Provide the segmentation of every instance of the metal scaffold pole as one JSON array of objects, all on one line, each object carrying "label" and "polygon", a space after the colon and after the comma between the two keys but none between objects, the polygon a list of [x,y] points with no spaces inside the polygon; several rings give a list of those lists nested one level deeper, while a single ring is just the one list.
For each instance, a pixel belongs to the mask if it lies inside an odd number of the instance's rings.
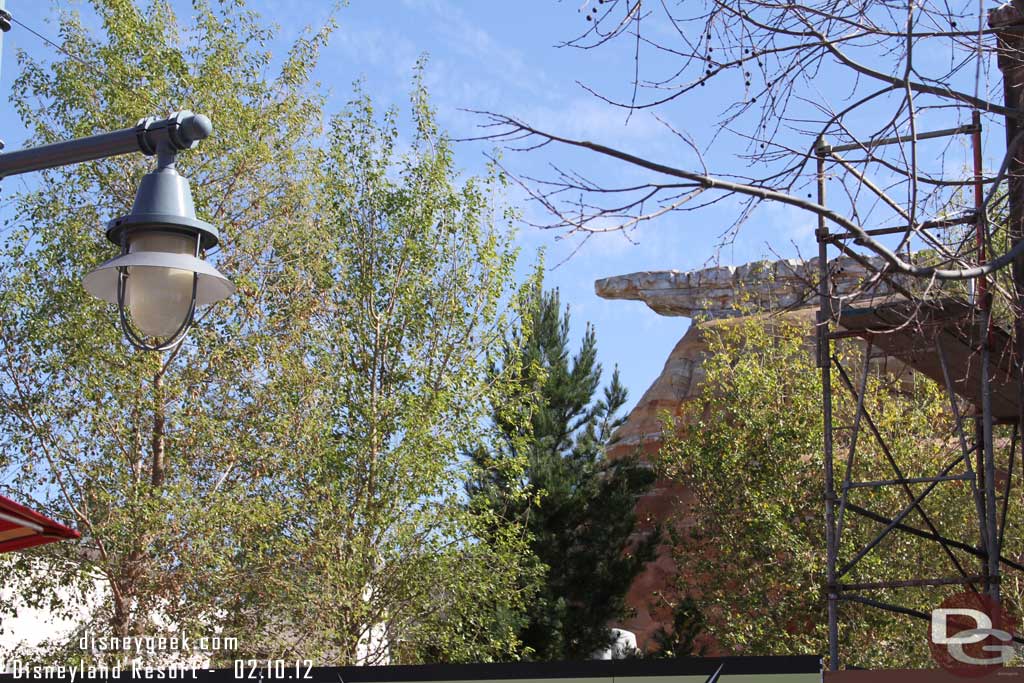
[{"label": "metal scaffold pole", "polygon": [[[835,506],[836,497],[834,481],[832,436],[831,353],[830,329],[831,311],[828,270],[828,247],[829,231],[824,216],[819,215],[817,233],[819,270],[818,277],[819,299],[819,310],[817,322],[817,359],[821,374],[823,402],[824,458],[825,475],[824,494],[827,556],[826,575],[826,586],[828,618],[829,669],[834,671],[839,669],[838,640],[838,596],[836,584],[836,560],[837,556]],[[826,196],[825,159],[827,144],[822,137],[816,143],[818,203],[824,207]]]}]

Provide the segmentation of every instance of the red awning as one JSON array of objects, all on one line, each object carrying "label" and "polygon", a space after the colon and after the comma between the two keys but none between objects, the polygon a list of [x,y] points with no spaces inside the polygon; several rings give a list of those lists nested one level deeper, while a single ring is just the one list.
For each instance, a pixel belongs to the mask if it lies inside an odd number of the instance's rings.
[{"label": "red awning", "polygon": [[80,537],[80,533],[31,510],[0,495],[0,553],[8,552],[67,539],[75,539]]}]

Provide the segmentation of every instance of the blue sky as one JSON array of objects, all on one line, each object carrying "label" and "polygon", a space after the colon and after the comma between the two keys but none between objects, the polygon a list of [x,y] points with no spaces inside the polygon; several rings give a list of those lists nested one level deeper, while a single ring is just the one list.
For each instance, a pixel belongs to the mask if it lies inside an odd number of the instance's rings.
[{"label": "blue sky", "polygon": [[[581,0],[461,0],[354,0],[334,13],[339,26],[321,60],[317,77],[330,96],[328,111],[339,111],[350,96],[352,82],[359,78],[378,104],[406,106],[414,62],[423,54],[430,56],[425,78],[442,125],[454,138],[477,136],[481,119],[462,109],[490,110],[515,115],[559,134],[598,141],[671,164],[679,164],[690,152],[667,131],[666,123],[702,139],[717,130],[714,115],[737,93],[707,88],[706,100],[689,99],[685,105],[659,110],[662,122],[645,113],[627,120],[625,113],[601,103],[577,84],[579,80],[612,97],[629,93],[633,55],[624,41],[597,52],[557,47],[586,28]],[[547,274],[547,286],[558,287],[571,308],[577,338],[586,320],[597,328],[600,360],[608,372],[618,363],[633,404],[660,372],[666,356],[688,327],[687,319],[660,317],[638,302],[600,300],[593,292],[595,279],[634,271],[701,268],[717,257],[721,263],[737,265],[755,259],[815,254],[814,219],[788,207],[763,207],[728,249],[716,251],[719,235],[731,223],[733,205],[726,203],[697,213],[670,215],[635,230],[627,239],[617,233],[593,237],[570,258],[579,243],[554,233],[523,227],[519,235],[525,271],[535,249],[545,247],[549,266],[566,260]],[[278,57],[307,26],[321,26],[334,6],[326,0],[249,1],[249,6],[280,27],[273,49]],[[503,155],[508,168],[524,175],[548,175],[548,164],[568,165],[612,182],[629,180],[634,172],[616,163],[549,147],[541,152]],[[56,37],[55,12],[61,9],[83,7],[80,1],[56,0],[46,3],[7,0],[8,9],[21,21],[49,37]],[[44,58],[54,50],[18,25],[5,38],[0,88],[9,93],[15,67],[12,50],[19,47]],[[456,147],[456,162],[467,174],[480,171],[493,144],[465,141]],[[19,147],[25,136],[9,102],[0,103],[0,134],[11,149]],[[653,72],[670,73],[673,61],[650,55],[644,65]],[[524,204],[522,194],[514,189],[510,197],[528,217],[543,220],[538,208]],[[714,158],[716,169],[736,168],[736,159]],[[185,15],[189,3],[175,2]]]}]

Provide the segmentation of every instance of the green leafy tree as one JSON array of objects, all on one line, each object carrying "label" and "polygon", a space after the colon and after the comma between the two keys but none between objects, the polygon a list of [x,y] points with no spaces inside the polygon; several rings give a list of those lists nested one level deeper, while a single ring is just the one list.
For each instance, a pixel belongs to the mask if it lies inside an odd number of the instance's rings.
[{"label": "green leafy tree", "polygon": [[[42,64],[22,54],[15,101],[36,143],[88,135],[182,107],[210,115],[216,135],[179,159],[179,170],[191,181],[199,215],[222,229],[218,266],[239,286],[236,297],[204,311],[186,344],[168,355],[133,353],[122,340],[112,311],[83,292],[80,277],[112,254],[100,230],[105,220],[129,211],[138,181],[151,162],[136,155],[49,171],[13,198],[16,210],[0,248],[0,462],[5,463],[2,491],[82,530],[84,539],[3,557],[4,584],[16,598],[0,604],[3,615],[26,603],[75,620],[80,604],[96,599],[81,627],[99,635],[220,633],[238,638],[238,651],[212,653],[215,663],[246,655],[304,655],[321,662],[420,661],[429,642],[447,659],[482,659],[515,649],[515,633],[474,628],[473,611],[481,602],[522,610],[519,568],[523,547],[514,529],[480,544],[479,527],[493,528],[491,512],[461,505],[463,469],[457,455],[489,438],[481,406],[502,401],[509,383],[487,371],[504,335],[503,296],[511,287],[514,255],[505,232],[509,218],[497,203],[498,175],[457,182],[450,144],[436,128],[421,85],[415,87],[412,143],[407,154],[399,154],[397,113],[378,119],[362,95],[331,123],[328,148],[320,150],[322,103],[308,79],[331,28],[301,36],[277,68],[270,62],[267,23],[237,2],[196,2],[187,24],[159,0],[142,9],[127,0],[94,0],[90,5],[102,29],[88,32],[75,14],[61,15],[62,47],[73,56]],[[52,643],[37,655],[67,662],[86,655],[70,643]]]},{"label": "green leafy tree", "polygon": [[297,308],[287,294],[297,272],[273,252],[302,226],[306,191],[303,150],[317,128],[322,103],[307,91],[308,75],[329,31],[308,35],[296,42],[274,75],[265,46],[269,35],[262,20],[233,3],[197,3],[189,24],[181,25],[166,2],[152,2],[144,11],[131,2],[99,0],[90,4],[100,29],[87,31],[76,14],[61,15],[62,46],[70,55],[47,64],[20,53],[14,101],[36,145],[131,125],[142,117],[186,108],[209,115],[217,125],[214,137],[179,158],[178,168],[193,186],[198,214],[223,232],[218,266],[237,281],[239,296],[202,314],[191,341],[170,355],[133,353],[122,340],[111,309],[85,294],[80,278],[113,253],[101,230],[106,220],[129,212],[140,177],[153,163],[137,154],[43,172],[13,197],[14,217],[5,227],[0,264],[0,447],[7,464],[3,491],[81,529],[83,542],[58,544],[6,559],[5,582],[22,600],[49,609],[55,618],[77,616],[76,597],[85,601],[103,585],[103,596],[82,627],[107,635],[155,633],[171,627],[191,636],[211,631],[224,596],[260,579],[235,569],[240,549],[259,553],[275,545],[269,522],[277,507],[272,484],[260,476],[280,462],[276,444],[262,436],[275,430],[275,415],[260,408],[279,403],[270,377],[279,374],[282,359],[273,341],[278,330],[289,329]]},{"label": "green leafy tree", "polygon": [[437,658],[449,661],[481,661],[507,657],[517,646],[516,632],[481,619],[482,607],[522,611],[527,593],[519,584],[526,550],[520,530],[510,527],[495,535],[493,511],[463,505],[467,468],[461,453],[493,442],[487,405],[516,405],[513,365],[495,377],[488,370],[500,348],[506,324],[503,301],[512,298],[516,253],[511,244],[513,212],[498,210],[503,179],[492,169],[488,175],[457,182],[450,141],[439,131],[419,78],[412,95],[412,132],[400,153],[397,109],[376,114],[370,98],[360,93],[330,124],[329,141],[318,166],[314,225],[321,238],[307,241],[300,257],[310,277],[306,298],[313,307],[289,382],[301,387],[303,423],[314,427],[314,440],[298,447],[289,485],[294,488],[286,529],[294,550],[267,583],[279,587],[280,621],[294,629],[305,652],[317,652],[322,660],[350,661],[341,653],[366,652],[364,660],[414,662]]},{"label": "green leafy tree", "polygon": [[[524,414],[514,416],[496,411],[495,420],[506,440],[503,449],[474,452],[473,458],[482,473],[469,489],[473,499],[485,501],[507,524],[523,524],[530,533],[530,546],[544,575],[528,612],[518,617],[524,656],[542,660],[583,660],[610,643],[609,623],[625,615],[624,595],[644,562],[652,558],[656,534],[636,540],[633,510],[637,497],[653,483],[653,474],[630,458],[608,463],[603,454],[615,428],[624,420],[616,415],[627,400],[616,369],[599,399],[597,395],[602,370],[596,359],[596,334],[588,324],[578,352],[570,357],[569,344],[570,319],[568,306],[562,311],[557,290],[542,292],[539,276],[529,294],[528,315],[521,330],[508,341],[502,371],[515,368],[522,395],[530,397]],[[508,473],[508,464],[524,458],[526,471]],[[533,494],[528,497],[514,495],[524,485]]]},{"label": "green leafy tree", "polygon": [[[685,407],[679,423],[668,430],[660,461],[666,476],[687,485],[694,493],[693,532],[677,540],[675,548],[683,589],[703,616],[705,628],[726,651],[741,654],[772,655],[827,652],[824,582],[824,552],[821,381],[815,362],[810,324],[804,319],[756,316],[702,325],[710,354],[705,363],[706,374],[699,398]],[[949,407],[944,391],[927,379],[896,374],[892,366],[872,364],[865,405],[903,472],[938,471],[959,447],[951,438]],[[866,667],[915,667],[932,665],[925,635],[927,624],[853,603],[842,603],[841,648],[851,665]],[[850,582],[906,579],[918,575],[949,576],[956,571],[933,541],[896,533],[863,559],[845,580]],[[958,482],[935,489],[926,508],[941,534],[954,538],[972,538],[973,501],[966,483]],[[851,430],[857,402],[839,384],[833,388],[837,482],[842,483]],[[870,433],[862,433],[854,480],[889,479],[893,476]],[[941,591],[958,592],[959,586],[946,589],[912,588],[875,595],[880,599],[926,612],[941,603]],[[899,510],[907,501],[899,486],[856,490],[852,501],[873,510]],[[882,528],[878,524],[847,513],[840,556],[848,557]],[[846,368],[861,368],[864,346],[848,342],[839,345],[837,354]],[[968,571],[980,561],[963,553],[959,558]]]}]

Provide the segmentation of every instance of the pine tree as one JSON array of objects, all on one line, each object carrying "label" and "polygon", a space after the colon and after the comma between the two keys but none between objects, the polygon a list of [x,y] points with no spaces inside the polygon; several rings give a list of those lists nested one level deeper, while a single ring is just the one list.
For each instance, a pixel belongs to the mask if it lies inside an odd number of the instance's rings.
[{"label": "pine tree", "polygon": [[[558,290],[541,292],[539,281],[530,296],[532,314],[519,333],[507,341],[504,366],[518,366],[521,390],[530,396],[528,416],[507,414],[495,409],[495,419],[506,439],[502,452],[476,452],[472,456],[481,473],[469,489],[473,501],[486,501],[508,524],[523,523],[531,535],[530,544],[543,577],[528,612],[518,615],[523,657],[541,660],[579,660],[610,644],[609,623],[625,616],[624,593],[645,562],[652,559],[657,533],[633,547],[629,542],[637,524],[633,511],[637,497],[653,483],[653,473],[630,458],[610,463],[603,457],[613,432],[625,419],[617,415],[628,399],[617,370],[598,398],[602,369],[596,358],[596,331],[588,324],[578,351],[570,358],[570,317],[568,305],[562,313]],[[517,461],[524,465],[521,481],[510,479],[506,472]],[[530,496],[513,495],[524,484]]]}]

